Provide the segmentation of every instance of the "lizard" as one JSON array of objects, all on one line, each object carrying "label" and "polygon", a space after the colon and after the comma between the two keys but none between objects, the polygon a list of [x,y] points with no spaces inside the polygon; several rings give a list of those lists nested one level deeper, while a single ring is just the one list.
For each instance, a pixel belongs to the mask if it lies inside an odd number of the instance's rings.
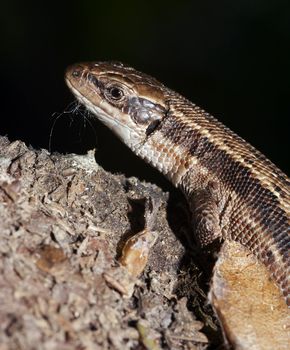
[{"label": "lizard", "polygon": [[289,280],[290,260],[289,254],[290,240],[289,228],[290,196],[290,182],[288,177],[260,152],[208,113],[181,95],[167,87],[154,78],[120,62],[92,62],[78,63],[68,67],[65,74],[66,83],[78,101],[98,119],[116,134],[133,152],[164,174],[174,185],[182,190],[188,202],[192,217],[192,225],[199,244],[203,248],[218,240],[235,240],[245,247],[265,265],[286,300],[286,304],[290,307],[290,284]]}]

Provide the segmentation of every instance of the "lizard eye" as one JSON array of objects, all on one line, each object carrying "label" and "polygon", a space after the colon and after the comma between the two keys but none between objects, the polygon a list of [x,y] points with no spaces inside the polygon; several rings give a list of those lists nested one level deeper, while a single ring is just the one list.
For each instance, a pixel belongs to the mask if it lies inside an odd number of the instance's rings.
[{"label": "lizard eye", "polygon": [[124,92],[121,87],[117,86],[113,85],[115,86],[111,86],[106,89],[106,95],[110,100],[119,101],[124,97]]}]

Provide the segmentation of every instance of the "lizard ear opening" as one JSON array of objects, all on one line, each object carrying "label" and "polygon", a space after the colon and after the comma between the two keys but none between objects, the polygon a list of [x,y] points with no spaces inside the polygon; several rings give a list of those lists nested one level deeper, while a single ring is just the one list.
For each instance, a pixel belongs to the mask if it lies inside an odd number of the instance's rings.
[{"label": "lizard ear opening", "polygon": [[149,136],[158,126],[166,114],[166,109],[162,106],[151,101],[143,98],[134,96],[128,100],[128,103],[124,112],[130,115],[130,116],[135,123],[145,131],[146,136]]}]

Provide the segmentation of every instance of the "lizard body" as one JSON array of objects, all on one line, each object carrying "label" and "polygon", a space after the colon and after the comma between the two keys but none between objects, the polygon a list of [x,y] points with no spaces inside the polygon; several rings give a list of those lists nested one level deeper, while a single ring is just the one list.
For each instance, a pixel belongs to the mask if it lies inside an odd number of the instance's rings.
[{"label": "lizard body", "polygon": [[287,305],[290,306],[290,284],[289,280],[290,260],[289,254],[290,240],[289,231],[290,193],[289,178],[257,150],[209,114],[177,93],[166,87],[155,79],[132,68],[117,62],[93,62],[73,65],[66,71],[66,83],[80,102],[115,133],[134,153],[159,170],[177,187],[181,188],[187,198],[192,214],[192,218],[196,236],[203,247],[217,239],[234,240],[239,242],[253,253],[268,269],[285,297]]}]

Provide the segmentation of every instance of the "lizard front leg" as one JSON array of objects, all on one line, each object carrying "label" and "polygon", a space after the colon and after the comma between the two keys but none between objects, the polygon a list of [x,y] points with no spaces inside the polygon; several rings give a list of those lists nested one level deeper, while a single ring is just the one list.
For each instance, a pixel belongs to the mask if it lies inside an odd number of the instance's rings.
[{"label": "lizard front leg", "polygon": [[192,217],[192,221],[195,234],[198,241],[202,248],[210,244],[217,239],[221,239],[222,237],[220,221],[220,208],[218,196],[218,184],[215,182],[210,182],[205,188],[196,190],[189,196],[189,200]]}]

